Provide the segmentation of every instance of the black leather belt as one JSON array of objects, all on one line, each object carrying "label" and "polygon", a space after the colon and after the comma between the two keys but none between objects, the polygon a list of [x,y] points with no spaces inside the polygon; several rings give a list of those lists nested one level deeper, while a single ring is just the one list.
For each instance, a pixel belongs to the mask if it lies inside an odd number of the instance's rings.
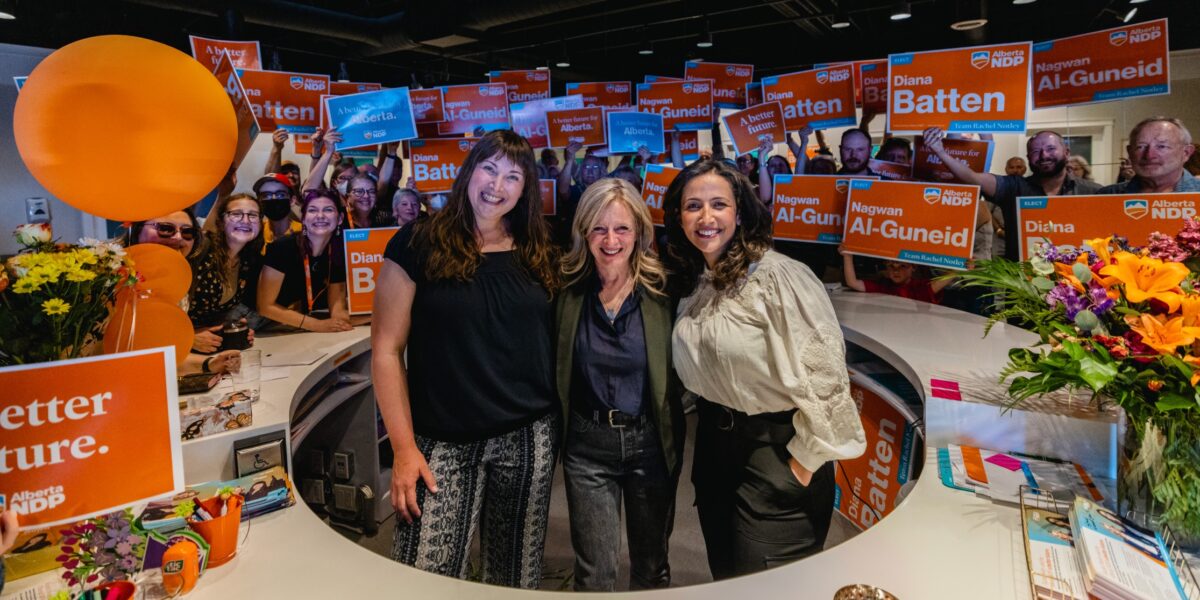
[{"label": "black leather belt", "polygon": [[696,404],[702,423],[707,423],[722,431],[728,431],[748,439],[771,444],[787,444],[796,434],[792,419],[796,410],[757,414],[751,415],[698,397]]},{"label": "black leather belt", "polygon": [[635,426],[643,426],[648,423],[648,417],[646,413],[638,416],[630,415],[615,409],[607,410],[588,410],[575,410],[574,412],[582,417],[598,425],[604,425],[613,428],[621,428]]}]

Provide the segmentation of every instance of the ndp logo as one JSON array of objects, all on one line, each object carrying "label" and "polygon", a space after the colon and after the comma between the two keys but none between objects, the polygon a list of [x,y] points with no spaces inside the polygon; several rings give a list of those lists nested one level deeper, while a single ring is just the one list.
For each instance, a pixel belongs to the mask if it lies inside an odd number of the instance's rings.
[{"label": "ndp logo", "polygon": [[539,71],[535,71],[531,72],[527,72],[526,77],[527,81],[545,81],[548,76],[545,72]]},{"label": "ndp logo", "polygon": [[1122,46],[1127,42],[1128,38],[1128,33],[1125,31],[1117,31],[1111,33],[1109,37],[1109,41],[1111,45],[1118,46]]},{"label": "ndp logo", "polygon": [[845,193],[849,186],[849,180],[845,179],[837,179],[835,182],[835,190],[839,193]]},{"label": "ndp logo", "polygon": [[823,84],[827,83],[829,79],[829,75],[827,71],[818,71],[816,74],[816,80],[818,84]]},{"label": "ndp logo", "polygon": [[978,51],[971,53],[970,60],[972,66],[978,69],[983,69],[990,63],[990,51]]},{"label": "ndp logo", "polygon": [[1126,215],[1133,219],[1137,220],[1142,218],[1148,214],[1149,210],[1148,200],[1140,199],[1132,199],[1124,201],[1124,211]]},{"label": "ndp logo", "polygon": [[289,81],[291,88],[295,90],[302,90],[304,87],[304,78],[300,76],[292,76]]},{"label": "ndp logo", "polygon": [[460,140],[458,144],[459,150],[463,152],[467,152],[470,150],[471,146],[470,142],[466,140]]},{"label": "ndp logo", "polygon": [[926,202],[930,204],[937,204],[941,199],[942,195],[942,191],[940,188],[932,187],[926,187],[923,192],[923,197]]},{"label": "ndp logo", "polygon": [[490,96],[492,91],[489,86],[479,86],[478,91],[479,96]]},{"label": "ndp logo", "polygon": [[55,508],[63,504],[67,500],[62,486],[51,486],[41,490],[16,492],[10,497],[0,493],[0,508],[8,508],[21,515],[30,515]]}]

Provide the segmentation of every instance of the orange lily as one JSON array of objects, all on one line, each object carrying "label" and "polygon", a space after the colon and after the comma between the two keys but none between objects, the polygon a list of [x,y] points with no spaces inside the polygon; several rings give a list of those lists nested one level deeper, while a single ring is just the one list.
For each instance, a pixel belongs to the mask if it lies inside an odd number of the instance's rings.
[{"label": "orange lily", "polygon": [[1184,295],[1181,300],[1181,306],[1183,322],[1184,326],[1200,327],[1200,294],[1193,293]]},{"label": "orange lily", "polygon": [[1073,265],[1070,265],[1058,262],[1053,263],[1055,271],[1059,278],[1066,281],[1079,292],[1084,293],[1087,291],[1078,278],[1074,276]]},{"label": "orange lily", "polygon": [[1140,257],[1131,253],[1122,251],[1114,255],[1115,263],[1104,267],[1100,271],[1102,275],[1111,276],[1124,286],[1124,293],[1128,300],[1135,303],[1156,299],[1167,305],[1171,314],[1179,309],[1182,297],[1182,291],[1178,286],[1189,275],[1189,270],[1184,264],[1173,262],[1165,262],[1159,259],[1147,257]]},{"label": "orange lily", "polygon": [[[1200,369],[1200,358],[1192,355],[1185,355],[1182,360],[1186,363],[1191,365],[1195,368]],[[1192,386],[1196,386],[1199,381],[1200,383],[1200,370],[1193,371],[1190,383]]]},{"label": "orange lily", "polygon": [[1161,354],[1173,354],[1179,346],[1192,344],[1200,334],[1200,327],[1185,327],[1183,317],[1177,317],[1166,320],[1150,315],[1144,314],[1136,318],[1140,323],[1140,327],[1136,324],[1130,328],[1142,337],[1142,343],[1153,348]]},{"label": "orange lily", "polygon": [[1100,260],[1105,266],[1112,264],[1112,257],[1109,251],[1112,236],[1104,238],[1097,238],[1089,240],[1085,240],[1084,244],[1091,248]]}]

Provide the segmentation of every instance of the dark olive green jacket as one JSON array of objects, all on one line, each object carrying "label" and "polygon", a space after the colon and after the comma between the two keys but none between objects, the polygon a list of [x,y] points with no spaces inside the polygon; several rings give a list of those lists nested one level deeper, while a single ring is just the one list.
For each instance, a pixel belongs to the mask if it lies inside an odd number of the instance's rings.
[{"label": "dark olive green jacket", "polygon": [[[685,433],[685,426],[681,401],[684,389],[673,367],[671,350],[673,322],[673,314],[670,299],[643,291],[641,298],[641,307],[647,356],[650,393],[650,407],[660,438],[668,469],[673,475],[681,467]],[[586,292],[591,284],[583,283],[564,290],[557,299],[557,385],[564,412],[564,433],[570,409],[571,376],[573,372],[574,344]]]}]

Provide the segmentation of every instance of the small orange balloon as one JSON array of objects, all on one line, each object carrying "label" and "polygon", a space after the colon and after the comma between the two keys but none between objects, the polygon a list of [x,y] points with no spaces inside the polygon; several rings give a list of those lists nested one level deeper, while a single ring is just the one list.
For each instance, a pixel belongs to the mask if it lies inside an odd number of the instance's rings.
[{"label": "small orange balloon", "polygon": [[104,335],[103,344],[106,353],[112,353],[171,346],[175,347],[176,365],[182,364],[190,352],[194,333],[190,320],[185,312],[177,305],[150,298],[139,299],[134,303],[129,295],[121,294]]},{"label": "small orange balloon", "polygon": [[230,98],[211,72],[191,57],[162,43],[130,36],[109,35],[89,38],[67,45],[49,55],[29,75],[14,108],[13,131],[19,153],[31,174],[52,194],[84,212],[118,221],[144,220],[179,210],[198,201],[215,188],[231,166],[238,137],[236,119]]},{"label": "small orange balloon", "polygon": [[149,293],[150,297],[171,304],[177,304],[187,295],[192,279],[192,271],[187,261],[179,251],[160,244],[145,243],[132,245],[126,249],[126,254],[134,264],[134,268],[142,280],[136,288]]}]

